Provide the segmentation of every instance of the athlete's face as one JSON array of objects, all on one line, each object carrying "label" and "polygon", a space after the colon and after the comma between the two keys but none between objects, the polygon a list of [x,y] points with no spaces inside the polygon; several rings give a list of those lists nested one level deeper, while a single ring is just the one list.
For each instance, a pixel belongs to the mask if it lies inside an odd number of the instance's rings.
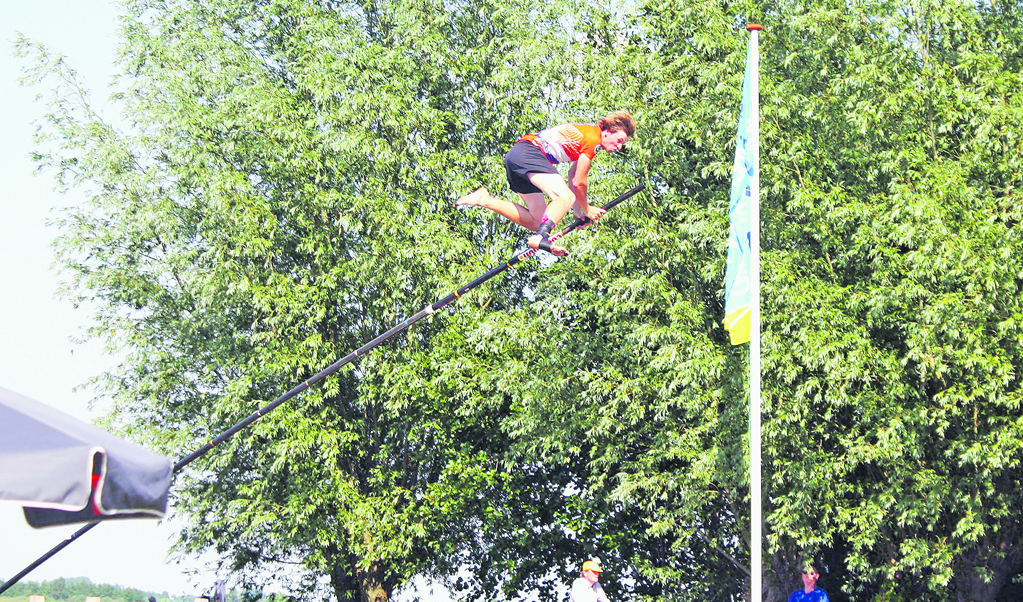
[{"label": "athlete's face", "polygon": [[613,132],[606,130],[601,130],[601,145],[607,152],[614,152],[622,148],[629,138],[627,134],[624,130]]}]

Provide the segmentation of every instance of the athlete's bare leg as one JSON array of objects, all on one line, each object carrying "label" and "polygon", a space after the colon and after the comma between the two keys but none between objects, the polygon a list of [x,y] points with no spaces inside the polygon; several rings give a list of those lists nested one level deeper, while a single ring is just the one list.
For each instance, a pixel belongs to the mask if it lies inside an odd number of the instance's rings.
[{"label": "athlete's bare leg", "polygon": [[[563,178],[559,174],[535,173],[529,175],[529,179],[537,188],[541,189],[549,200],[546,206],[546,216],[556,224],[563,218],[575,201],[575,196],[571,191]],[[527,243],[531,248],[538,249],[542,238],[539,234],[529,237]],[[568,250],[559,245],[551,245],[551,251],[554,255],[561,256],[568,254]],[[542,224],[538,223],[537,228]]]},{"label": "athlete's bare leg", "polygon": [[[575,201],[575,197],[560,174],[534,173],[529,175],[530,181],[543,192],[537,193],[518,193],[523,203],[519,204],[492,196],[484,186],[475,191],[456,200],[456,206],[480,206],[494,211],[526,229],[535,232],[542,225],[544,214],[556,224],[562,219]],[[551,252],[557,256],[568,255],[568,250],[559,245],[551,245]],[[531,248],[538,249],[542,237],[534,234],[527,242]],[[551,199],[550,203],[545,202],[547,198]]]},{"label": "athlete's bare leg", "polygon": [[522,200],[522,205],[492,196],[484,186],[471,193],[461,197],[455,202],[456,206],[478,206],[487,208],[494,211],[526,229],[535,232],[539,226],[546,208],[546,204],[543,193],[519,194]]}]

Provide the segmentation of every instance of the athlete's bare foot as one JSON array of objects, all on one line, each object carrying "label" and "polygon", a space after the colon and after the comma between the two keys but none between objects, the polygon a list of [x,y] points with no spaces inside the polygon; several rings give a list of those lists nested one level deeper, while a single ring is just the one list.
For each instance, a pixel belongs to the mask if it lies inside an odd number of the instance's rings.
[{"label": "athlete's bare foot", "polygon": [[[569,253],[567,249],[559,245],[550,244],[550,252],[556,256],[565,256]],[[528,239],[527,242],[528,246],[536,250],[540,250],[539,245],[542,239],[539,234],[535,234]]]},{"label": "athlete's bare foot", "polygon": [[482,206],[482,201],[490,196],[488,190],[484,187],[480,187],[475,191],[458,199],[455,204],[456,206]]}]

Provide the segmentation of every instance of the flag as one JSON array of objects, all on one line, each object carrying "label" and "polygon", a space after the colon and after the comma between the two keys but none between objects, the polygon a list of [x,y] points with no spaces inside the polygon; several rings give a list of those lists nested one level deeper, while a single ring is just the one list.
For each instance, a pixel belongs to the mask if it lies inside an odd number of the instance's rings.
[{"label": "flag", "polygon": [[760,287],[759,174],[759,32],[760,24],[749,24],[750,37],[744,77],[729,207],[730,224],[725,287],[725,325],[733,345],[749,342],[750,476],[750,600],[761,600],[763,593],[763,535],[761,428]]},{"label": "flag", "polygon": [[757,70],[759,61],[757,43],[751,43],[748,49],[742,89],[742,96],[733,169],[729,208],[729,238],[725,284],[725,328],[729,331],[731,343],[737,345],[750,341],[753,289],[757,284],[754,280],[753,252],[752,243],[754,231],[758,226],[754,217],[758,216],[759,190],[759,160],[758,91]]}]

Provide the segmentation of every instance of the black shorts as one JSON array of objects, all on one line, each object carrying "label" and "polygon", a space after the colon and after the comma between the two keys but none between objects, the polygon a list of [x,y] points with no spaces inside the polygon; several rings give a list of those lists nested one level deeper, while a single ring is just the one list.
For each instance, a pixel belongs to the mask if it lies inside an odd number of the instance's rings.
[{"label": "black shorts", "polygon": [[559,173],[543,151],[528,141],[518,141],[507,153],[504,160],[508,183],[512,191],[525,194],[534,193],[543,192],[529,181],[528,175],[532,173],[546,173],[555,174]]}]

